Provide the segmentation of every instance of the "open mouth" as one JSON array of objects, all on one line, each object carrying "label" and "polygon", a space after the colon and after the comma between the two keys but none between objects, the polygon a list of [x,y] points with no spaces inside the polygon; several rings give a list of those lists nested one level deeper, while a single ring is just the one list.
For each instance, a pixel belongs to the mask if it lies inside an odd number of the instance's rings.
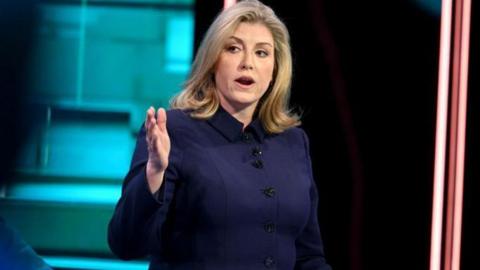
[{"label": "open mouth", "polygon": [[238,78],[235,81],[240,84],[245,86],[249,86],[253,84],[254,83],[256,82],[253,79],[253,78],[245,76],[243,76]]}]

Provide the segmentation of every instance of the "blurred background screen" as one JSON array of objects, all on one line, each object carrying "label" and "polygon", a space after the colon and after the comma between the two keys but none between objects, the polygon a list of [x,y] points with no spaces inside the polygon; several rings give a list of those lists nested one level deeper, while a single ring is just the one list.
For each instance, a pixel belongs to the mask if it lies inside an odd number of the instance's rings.
[{"label": "blurred background screen", "polygon": [[128,169],[135,143],[136,136],[143,121],[146,109],[150,106],[168,106],[169,99],[180,90],[189,71],[193,53],[194,39],[194,0],[102,0],[98,1],[47,0],[35,2],[34,10],[35,18],[27,67],[27,80],[23,99],[28,107],[28,119],[36,123],[36,128],[27,134],[16,159],[13,178],[1,187],[0,213],[49,264],[56,269],[148,269],[148,261],[122,262],[113,257],[106,241],[107,225],[120,194],[122,181]]}]

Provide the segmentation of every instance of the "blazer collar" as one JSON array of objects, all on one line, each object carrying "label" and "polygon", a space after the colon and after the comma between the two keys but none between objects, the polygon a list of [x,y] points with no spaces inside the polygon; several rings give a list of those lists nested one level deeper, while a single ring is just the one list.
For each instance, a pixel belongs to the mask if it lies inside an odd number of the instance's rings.
[{"label": "blazer collar", "polygon": [[256,118],[243,130],[243,124],[234,117],[229,113],[220,105],[215,114],[211,118],[207,120],[212,126],[230,141],[233,142],[241,139],[243,133],[249,132],[254,134],[261,144],[266,136],[266,132],[263,127],[260,120]]}]

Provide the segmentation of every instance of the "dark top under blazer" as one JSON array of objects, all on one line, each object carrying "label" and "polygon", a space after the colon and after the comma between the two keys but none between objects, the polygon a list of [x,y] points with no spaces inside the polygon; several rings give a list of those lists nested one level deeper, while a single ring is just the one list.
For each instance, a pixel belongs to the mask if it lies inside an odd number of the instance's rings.
[{"label": "dark top under blazer", "polygon": [[151,258],[150,269],[277,269],[281,270],[304,269],[326,270],[331,268],[326,264],[317,216],[317,191],[313,180],[307,136],[301,128],[291,128],[278,135],[266,134],[259,120],[255,120],[242,132],[243,125],[221,107],[210,120],[197,120],[190,117],[186,112],[178,110],[167,110],[167,128],[171,141],[171,151],[164,181],[157,197],[151,195],[146,181],[145,168],[148,156],[144,127],[140,131],[130,170],[125,179],[121,196],[109,225],[108,240],[112,251],[122,259],[138,258],[149,254]]}]

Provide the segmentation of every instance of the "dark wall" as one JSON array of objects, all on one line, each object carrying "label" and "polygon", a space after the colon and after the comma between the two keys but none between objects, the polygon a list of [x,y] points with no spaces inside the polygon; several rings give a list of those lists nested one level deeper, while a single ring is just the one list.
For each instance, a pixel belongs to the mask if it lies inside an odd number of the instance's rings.
[{"label": "dark wall", "polygon": [[298,2],[294,5],[269,1],[286,23],[292,35],[292,45],[296,64],[292,101],[305,109],[304,126],[312,139],[312,154],[321,197],[320,206],[320,219],[325,240],[328,258],[336,269],[428,269],[430,213],[431,204],[437,68],[439,29],[439,18],[424,12],[408,1],[378,1],[370,2],[329,0],[311,1]]},{"label": "dark wall", "polygon": [[223,0],[195,0],[195,15],[194,47],[195,53],[198,48],[202,39],[208,28],[214,19],[217,15],[223,8],[224,3]]}]

